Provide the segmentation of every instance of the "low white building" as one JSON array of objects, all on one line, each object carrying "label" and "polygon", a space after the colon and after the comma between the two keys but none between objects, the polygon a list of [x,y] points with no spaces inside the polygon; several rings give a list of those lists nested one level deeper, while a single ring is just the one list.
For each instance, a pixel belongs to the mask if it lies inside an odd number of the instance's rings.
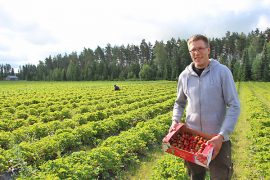
[{"label": "low white building", "polygon": [[11,80],[15,81],[18,80],[18,77],[14,75],[8,75],[6,78],[6,80],[13,81]]}]

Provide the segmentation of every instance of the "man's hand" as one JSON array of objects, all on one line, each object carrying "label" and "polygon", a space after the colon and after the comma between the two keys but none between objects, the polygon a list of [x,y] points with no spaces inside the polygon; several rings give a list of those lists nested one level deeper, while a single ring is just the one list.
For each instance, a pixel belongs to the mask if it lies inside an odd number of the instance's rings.
[{"label": "man's hand", "polygon": [[178,125],[178,122],[177,122],[173,120],[172,123],[171,128],[170,126],[169,132],[171,132],[175,130],[177,125]]},{"label": "man's hand", "polygon": [[215,159],[215,158],[218,154],[222,146],[222,145],[224,138],[222,135],[219,134],[215,136],[206,143],[209,144],[213,145],[214,150],[213,151],[212,160]]}]

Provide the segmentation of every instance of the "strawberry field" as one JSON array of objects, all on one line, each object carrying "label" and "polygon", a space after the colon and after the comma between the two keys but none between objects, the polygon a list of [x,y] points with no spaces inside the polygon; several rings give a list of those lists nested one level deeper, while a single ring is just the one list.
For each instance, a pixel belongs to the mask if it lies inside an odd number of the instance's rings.
[{"label": "strawberry field", "polygon": [[[131,170],[133,175],[140,174],[142,163],[151,163],[151,167],[148,171],[147,179],[185,179],[186,177],[183,161],[168,154],[159,153],[161,149],[161,141],[168,131],[171,121],[171,116],[173,104],[176,97],[176,82],[161,81],[153,82],[144,82],[117,82],[121,89],[115,92],[113,86],[115,82],[0,82],[0,175],[15,168],[19,171],[18,179],[69,179],[89,179],[128,178]],[[240,139],[250,139],[250,146],[244,148],[247,156],[244,162],[237,155],[233,156],[238,168],[246,169],[245,177],[238,173],[234,177],[239,178],[251,177],[265,179],[269,178],[270,146],[269,138],[270,108],[270,83],[241,83],[239,89],[242,111],[246,116],[241,116],[236,128],[236,132],[233,137],[235,143],[234,154],[240,153],[237,147]],[[250,129],[246,128],[249,133],[239,136],[237,129],[241,127],[243,121],[250,123]],[[154,162],[144,162],[145,157],[149,156],[153,149],[158,149],[159,155],[149,161]]]}]

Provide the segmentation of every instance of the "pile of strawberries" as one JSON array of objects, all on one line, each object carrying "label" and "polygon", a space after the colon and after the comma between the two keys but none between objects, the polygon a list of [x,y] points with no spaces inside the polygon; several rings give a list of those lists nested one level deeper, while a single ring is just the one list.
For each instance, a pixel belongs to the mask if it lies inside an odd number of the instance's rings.
[{"label": "pile of strawberries", "polygon": [[194,154],[198,153],[202,153],[206,145],[207,140],[202,137],[197,135],[193,135],[188,133],[184,133],[182,134],[178,133],[173,137],[171,138],[170,143],[173,146],[178,148],[189,152]]}]

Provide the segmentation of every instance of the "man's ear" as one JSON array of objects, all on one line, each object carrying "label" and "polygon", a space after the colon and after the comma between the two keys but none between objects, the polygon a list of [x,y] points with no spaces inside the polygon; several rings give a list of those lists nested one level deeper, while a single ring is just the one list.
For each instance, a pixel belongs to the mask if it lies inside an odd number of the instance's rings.
[{"label": "man's ear", "polygon": [[208,49],[208,54],[210,57],[210,51],[211,51],[209,46]]}]

